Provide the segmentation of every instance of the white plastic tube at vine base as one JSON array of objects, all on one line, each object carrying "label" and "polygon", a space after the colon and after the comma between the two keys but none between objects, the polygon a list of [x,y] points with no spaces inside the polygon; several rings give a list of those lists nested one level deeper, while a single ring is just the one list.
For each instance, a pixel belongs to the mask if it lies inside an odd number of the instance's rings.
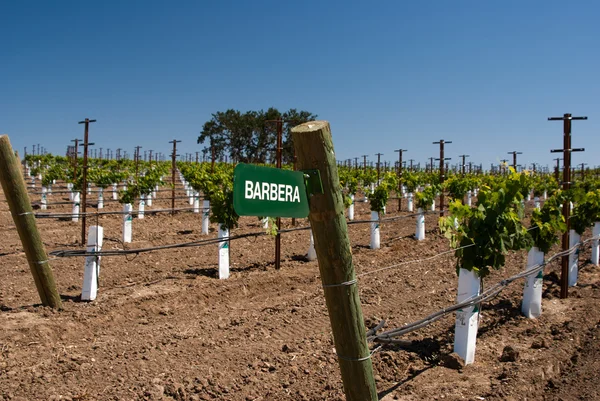
[{"label": "white plastic tube at vine base", "polygon": [[467,206],[472,206],[472,192],[469,190],[467,193]]},{"label": "white plastic tube at vine base", "polygon": [[[575,252],[569,255],[569,267],[568,282],[569,286],[576,286],[578,279],[578,266],[579,252],[579,248],[576,248]],[[580,242],[580,235],[575,232],[575,230],[570,230],[569,238],[570,236],[569,244],[569,248],[572,248]]]},{"label": "white plastic tube at vine base", "polygon": [[[597,266],[599,265],[600,247],[600,243],[598,239],[594,239],[592,242],[592,248],[591,263]],[[593,227],[592,232],[593,237],[598,238],[600,235],[600,222],[595,222]]]},{"label": "white plastic tube at vine base", "polygon": [[91,184],[88,183],[87,192],[88,195],[91,195]]},{"label": "white plastic tube at vine base", "polygon": [[[474,362],[479,313],[479,304],[461,309],[456,312],[454,351],[464,360],[465,366]],[[459,303],[479,295],[480,291],[480,278],[472,271],[460,268],[459,273],[457,301]]]},{"label": "white plastic tube at vine base", "polygon": [[50,196],[52,193],[52,185],[55,184],[55,180],[53,180],[51,184],[50,183],[47,188],[47,192]]},{"label": "white plastic tube at vine base", "polygon": [[[85,260],[83,282],[81,300],[86,301],[92,301],[96,299],[98,287],[98,279],[100,272],[100,266],[101,256],[87,256]],[[88,237],[87,252],[97,252],[101,250],[103,241],[103,227],[99,226],[89,226]]]},{"label": "white plastic tube at vine base", "polygon": [[316,249],[315,251],[314,243],[314,239],[312,231],[312,229],[311,228],[310,233],[309,248],[307,254],[307,260],[312,261],[316,260],[317,258]]},{"label": "white plastic tube at vine base", "polygon": [[408,212],[413,212],[414,208],[414,197],[412,192],[410,193],[408,193],[408,195],[407,208]]},{"label": "white plastic tube at vine base", "polygon": [[204,234],[208,234],[209,232],[209,223],[210,207],[210,203],[207,199],[203,201],[202,220],[202,229],[201,233]]},{"label": "white plastic tube at vine base", "polygon": [[79,192],[75,192],[73,196],[72,217],[72,221],[74,222],[78,222],[79,220],[80,206],[80,194]]},{"label": "white plastic tube at vine base", "polygon": [[356,197],[352,194],[351,193],[350,197],[352,201],[351,205],[348,208],[348,219],[351,221],[355,220],[354,219],[354,208],[355,210],[354,201],[354,197]]},{"label": "white plastic tube at vine base", "polygon": [[[522,306],[521,310],[524,315],[529,318],[536,318],[542,315],[542,304],[543,270],[540,270],[537,274],[526,277],[524,287]],[[526,270],[527,270],[534,266],[544,264],[544,253],[540,251],[538,247],[532,247],[528,253]]]},{"label": "white plastic tube at vine base", "polygon": [[372,210],[371,215],[371,225],[370,248],[372,249],[380,249],[380,230],[379,213]]},{"label": "white plastic tube at vine base", "polygon": [[534,197],[534,206],[536,210],[540,210],[540,201],[539,197],[535,196],[537,197]]},{"label": "white plastic tube at vine base", "polygon": [[41,210],[47,210],[47,188],[44,186],[42,186],[41,203]]},{"label": "white plastic tube at vine base", "polygon": [[124,204],[123,209],[124,214],[123,215],[123,243],[132,243],[132,213],[131,215],[132,209],[132,204],[128,204]]},{"label": "white plastic tube at vine base", "polygon": [[103,192],[103,188],[98,188],[98,209],[103,209],[104,207]]},{"label": "white plastic tube at vine base", "polygon": [[268,229],[269,219],[268,217],[264,217],[264,219],[263,217],[261,221],[262,223],[262,228],[264,229]]},{"label": "white plastic tube at vine base", "polygon": [[[218,243],[219,254],[218,257],[218,262],[219,270],[218,268],[219,279],[227,279],[229,276],[229,241],[223,241]],[[219,239],[229,237],[229,230],[220,224],[219,223],[218,237]]]},{"label": "white plastic tube at vine base", "polygon": [[117,200],[118,198],[117,188],[117,184],[113,183],[112,186],[112,198],[113,200]]},{"label": "white plastic tube at vine base", "polygon": [[200,205],[199,196],[199,192],[195,192],[194,197],[193,213],[197,213],[196,214],[200,213]]},{"label": "white plastic tube at vine base", "polygon": [[529,201],[527,202],[531,201],[531,193],[528,193],[526,199],[526,201]]},{"label": "white plastic tube at vine base", "polygon": [[150,194],[145,196],[146,206],[147,206],[151,207],[153,203],[152,195],[150,192]]},{"label": "white plastic tube at vine base", "polygon": [[544,190],[543,195],[543,199],[546,200],[547,200],[547,192],[548,191]]},{"label": "white plastic tube at vine base", "polygon": [[145,206],[145,195],[140,195],[139,206],[138,213],[137,215],[138,219],[142,219],[144,218]]},{"label": "white plastic tube at vine base", "polygon": [[188,189],[188,197],[189,205],[193,205],[194,201],[194,191],[190,189]]},{"label": "white plastic tube at vine base", "polygon": [[422,209],[418,207],[418,213],[419,213],[416,218],[416,233],[415,235],[416,239],[420,241],[425,239],[425,217]]},{"label": "white plastic tube at vine base", "polygon": [[433,200],[430,208],[431,211],[435,211],[435,206],[436,208],[435,204],[435,200]]}]

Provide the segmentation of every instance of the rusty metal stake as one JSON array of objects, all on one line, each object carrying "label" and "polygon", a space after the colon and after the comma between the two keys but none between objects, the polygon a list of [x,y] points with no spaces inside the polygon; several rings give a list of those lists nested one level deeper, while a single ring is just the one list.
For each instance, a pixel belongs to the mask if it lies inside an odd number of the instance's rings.
[{"label": "rusty metal stake", "polygon": [[515,170],[516,172],[517,168],[517,156],[518,154],[522,154],[522,152],[517,151],[513,151],[511,152],[507,152],[507,154],[512,154],[513,156],[513,167]]},{"label": "rusty metal stake", "polygon": [[468,157],[470,157],[470,155],[463,154],[458,156],[462,158],[462,167],[461,165],[462,170],[462,174],[464,177],[465,173],[465,159]]},{"label": "rusty metal stake", "polygon": [[137,146],[133,149],[135,149],[134,153],[135,169],[135,181],[137,185],[139,174],[139,168],[140,152],[140,148],[141,150],[142,146]]},{"label": "rusty metal stake", "polygon": [[88,167],[87,165],[89,140],[89,124],[97,121],[95,120],[91,120],[87,117],[84,121],[80,121],[79,124],[84,124],[84,143],[82,175],[81,203],[82,217],[81,238],[81,242],[82,246],[86,246],[86,210],[87,180],[87,171]]},{"label": "rusty metal stake", "polygon": [[172,191],[171,196],[172,194],[171,204],[172,208],[171,215],[174,215],[175,203],[175,187],[176,159],[177,155],[176,144],[182,141],[174,139],[173,141],[168,142],[173,144],[172,159]]},{"label": "rusty metal stake", "polygon": [[380,156],[384,154],[381,153],[378,153],[376,154],[377,158],[377,183],[379,186],[380,176]]},{"label": "rusty metal stake", "polygon": [[434,144],[440,144],[440,155],[439,159],[440,165],[440,185],[442,188],[440,194],[440,217],[444,217],[444,194],[443,185],[445,177],[445,160],[451,160],[451,158],[445,158],[444,151],[444,145],[452,143],[452,141],[446,141],[442,139],[441,140],[433,143]]},{"label": "rusty metal stake", "polygon": [[[571,153],[586,150],[583,148],[571,149],[571,120],[587,120],[587,117],[572,117],[572,115],[567,113],[562,117],[551,117],[547,119],[550,121],[563,121],[563,149],[555,149],[550,151],[553,153],[563,152],[563,191],[570,189],[571,179]],[[568,297],[568,293],[569,255],[563,255],[561,262],[561,291],[560,296],[563,300]],[[562,239],[562,250],[567,252],[569,248],[570,232],[570,206],[568,201],[563,202],[563,214],[566,224],[566,230],[563,234]]]},{"label": "rusty metal stake", "polygon": [[404,152],[408,151],[405,149],[398,149],[393,151],[399,153],[398,170],[397,174],[399,182],[398,189],[398,211],[401,211],[402,199],[401,186],[402,188],[402,182],[401,182],[403,170],[402,165],[403,167],[403,152]]}]

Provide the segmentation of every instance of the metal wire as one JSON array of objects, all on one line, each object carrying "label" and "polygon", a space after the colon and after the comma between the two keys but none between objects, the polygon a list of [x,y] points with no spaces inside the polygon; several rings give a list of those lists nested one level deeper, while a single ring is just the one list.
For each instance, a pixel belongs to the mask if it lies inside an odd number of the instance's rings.
[{"label": "metal wire", "polygon": [[[111,215],[115,215],[136,214],[137,212],[133,211],[129,212],[119,211],[107,211],[105,212],[97,212],[75,213],[35,213],[35,218],[64,218],[75,217],[88,216]],[[144,210],[143,214],[168,213],[174,211],[193,211],[195,208],[178,208],[172,209],[158,209]],[[201,207],[198,209],[202,209]]]}]

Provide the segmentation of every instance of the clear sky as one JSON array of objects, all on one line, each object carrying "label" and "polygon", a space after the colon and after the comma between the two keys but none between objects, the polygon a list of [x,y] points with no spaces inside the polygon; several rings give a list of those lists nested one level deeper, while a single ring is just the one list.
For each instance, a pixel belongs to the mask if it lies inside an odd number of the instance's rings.
[{"label": "clear sky", "polygon": [[307,110],[330,122],[338,160],[383,152],[383,160],[396,160],[398,148],[408,149],[407,157],[422,162],[439,152],[433,140],[452,140],[445,153],[456,162],[458,154],[467,153],[475,163],[491,164],[508,157],[507,151],[523,151],[520,161],[552,164],[551,148],[562,148],[562,124],[547,121],[547,117],[571,113],[590,118],[573,124],[573,147],[585,147],[587,152],[574,154],[574,163],[600,164],[596,159],[600,146],[600,2],[594,1],[326,1],[111,1],[0,1],[0,133],[8,134],[17,151],[41,142],[50,152],[63,154],[71,139],[83,137],[83,126],[76,123],[86,117],[99,120],[91,126],[90,139],[97,147],[126,149],[132,155],[134,146],[166,152],[173,137],[182,140],[180,153],[200,151],[196,139],[204,122],[216,111],[296,108]]}]

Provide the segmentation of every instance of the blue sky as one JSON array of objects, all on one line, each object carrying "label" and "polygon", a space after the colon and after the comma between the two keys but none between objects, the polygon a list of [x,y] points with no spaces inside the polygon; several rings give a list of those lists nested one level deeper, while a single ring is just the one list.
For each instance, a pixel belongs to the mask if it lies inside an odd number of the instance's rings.
[{"label": "blue sky", "polygon": [[83,137],[83,127],[76,123],[88,116],[99,121],[91,126],[90,138],[99,148],[126,148],[131,155],[135,145],[168,153],[171,139],[182,139],[180,154],[202,150],[195,140],[203,124],[215,112],[231,108],[243,110],[303,108],[330,122],[338,160],[382,152],[384,160],[397,160],[393,149],[409,149],[405,156],[423,162],[440,151],[432,142],[443,138],[452,141],[445,152],[455,163],[463,152],[471,155],[470,161],[488,166],[508,156],[507,151],[523,151],[520,161],[552,164],[550,149],[562,147],[562,124],[546,120],[568,112],[589,117],[588,121],[573,123],[573,147],[585,147],[587,152],[575,154],[573,162],[597,165],[600,125],[600,22],[600,3],[591,1],[439,1],[419,2],[397,1],[364,2],[344,1],[220,1],[26,1],[0,2],[0,133],[8,134],[16,150],[39,142],[51,152],[63,154],[70,140]]}]

